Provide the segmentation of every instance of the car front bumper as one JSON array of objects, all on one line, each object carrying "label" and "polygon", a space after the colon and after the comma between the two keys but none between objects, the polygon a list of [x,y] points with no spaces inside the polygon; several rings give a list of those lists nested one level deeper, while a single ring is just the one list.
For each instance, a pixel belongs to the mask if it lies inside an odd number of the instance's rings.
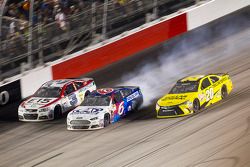
[{"label": "car front bumper", "polygon": [[29,122],[39,122],[44,121],[53,120],[53,115],[49,113],[42,113],[36,112],[32,113],[24,112],[18,112],[18,117],[20,121]]},{"label": "car front bumper", "polygon": [[194,112],[187,107],[181,106],[167,106],[165,107],[160,107],[157,111],[156,109],[157,117],[158,118],[168,118],[179,117],[188,115],[193,113]]},{"label": "car front bumper", "polygon": [[[69,120],[71,121],[67,121],[67,129],[70,130],[93,130],[100,129],[104,127],[100,120],[90,121],[92,120]],[[73,123],[70,122],[75,122]]]}]

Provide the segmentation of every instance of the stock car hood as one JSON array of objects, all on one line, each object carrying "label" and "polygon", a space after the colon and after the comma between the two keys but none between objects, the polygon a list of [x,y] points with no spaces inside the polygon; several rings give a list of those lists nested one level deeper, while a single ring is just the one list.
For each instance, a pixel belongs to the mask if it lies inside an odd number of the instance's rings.
[{"label": "stock car hood", "polygon": [[105,112],[105,111],[109,109],[109,106],[78,106],[77,108],[72,111],[68,114],[68,118],[73,119],[84,119],[82,120],[90,119],[96,117],[102,116]]},{"label": "stock car hood", "polygon": [[192,93],[186,93],[184,94],[168,94],[163,97],[162,98],[158,100],[157,104],[161,106],[169,106],[178,105],[183,103],[189,100],[192,100],[194,96],[194,94]]},{"label": "stock car hood", "polygon": [[55,98],[42,98],[36,97],[32,97],[30,98],[24,102],[24,107],[27,109],[37,109],[44,106],[45,105],[49,104],[50,103],[55,100],[57,99]]}]

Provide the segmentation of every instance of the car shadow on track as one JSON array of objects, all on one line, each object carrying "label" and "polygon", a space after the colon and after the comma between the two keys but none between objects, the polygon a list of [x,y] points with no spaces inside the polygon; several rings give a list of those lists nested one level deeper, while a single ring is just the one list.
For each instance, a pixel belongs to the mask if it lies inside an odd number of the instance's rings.
[{"label": "car shadow on track", "polygon": [[155,105],[147,105],[149,106],[144,106],[137,110],[138,111],[133,111],[127,115],[122,119],[126,120],[131,120],[129,121],[138,120],[155,120],[156,118],[156,116]]}]

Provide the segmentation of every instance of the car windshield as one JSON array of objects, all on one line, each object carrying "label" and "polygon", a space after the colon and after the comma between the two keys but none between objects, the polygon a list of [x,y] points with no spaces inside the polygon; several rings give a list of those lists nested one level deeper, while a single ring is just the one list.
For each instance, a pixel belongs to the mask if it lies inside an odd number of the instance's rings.
[{"label": "car windshield", "polygon": [[176,83],[176,84],[171,90],[169,93],[170,94],[175,94],[186,93],[193,92],[197,92],[198,88],[198,82],[193,82],[195,81],[191,82],[192,81],[188,82],[184,82]]},{"label": "car windshield", "polygon": [[111,98],[108,96],[87,96],[81,104],[81,106],[109,106]]},{"label": "car windshield", "polygon": [[59,97],[61,92],[61,88],[57,87],[42,87],[38,89],[34,95],[34,97],[39,97],[54,98]]}]

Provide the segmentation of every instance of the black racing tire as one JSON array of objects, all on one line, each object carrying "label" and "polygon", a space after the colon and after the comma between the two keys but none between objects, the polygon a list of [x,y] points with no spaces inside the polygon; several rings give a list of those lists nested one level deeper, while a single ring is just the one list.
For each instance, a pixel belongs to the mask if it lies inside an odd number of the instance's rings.
[{"label": "black racing tire", "polygon": [[62,110],[61,106],[57,105],[54,110],[54,119],[58,119],[62,117]]},{"label": "black racing tire", "polygon": [[139,102],[138,102],[133,106],[132,107],[132,111],[134,112],[138,112],[140,108],[141,104],[142,106],[143,100],[144,99],[140,99]]},{"label": "black racing tire", "polygon": [[227,87],[226,85],[223,85],[221,91],[221,98],[223,99],[227,97],[228,96],[228,92]]},{"label": "black racing tire", "polygon": [[105,114],[104,119],[104,127],[107,127],[110,123],[110,118],[109,114]]},{"label": "black racing tire", "polygon": [[193,105],[193,109],[194,113],[195,113],[199,112],[200,108],[200,101],[196,98],[195,100],[194,98]]},{"label": "black racing tire", "polygon": [[90,91],[86,91],[85,93],[85,97],[89,95],[90,93]]}]

